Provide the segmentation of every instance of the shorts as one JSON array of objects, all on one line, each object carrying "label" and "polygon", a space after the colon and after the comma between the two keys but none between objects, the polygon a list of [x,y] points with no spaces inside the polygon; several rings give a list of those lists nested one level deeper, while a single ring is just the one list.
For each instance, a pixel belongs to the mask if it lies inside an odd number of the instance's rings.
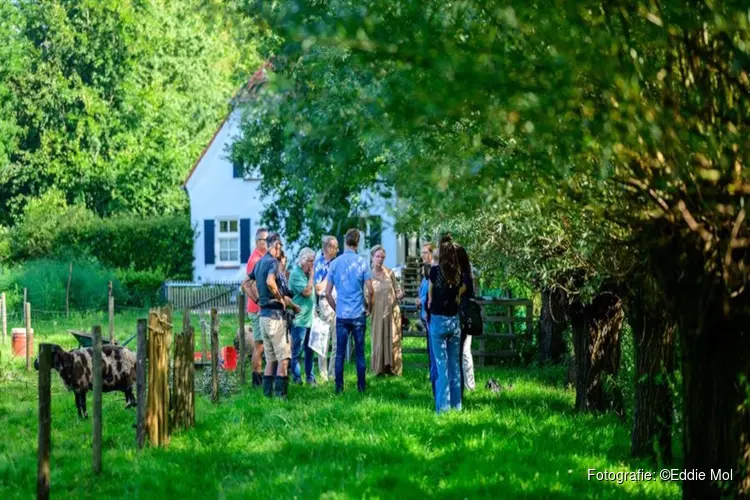
[{"label": "shorts", "polygon": [[269,317],[261,317],[260,322],[263,335],[264,354],[266,363],[270,363],[282,361],[291,358],[291,347],[289,339],[287,324],[284,319],[277,319]]},{"label": "shorts", "polygon": [[253,337],[254,342],[263,342],[263,337],[261,329],[260,321],[260,317],[259,313],[249,313],[249,316],[252,327]]}]

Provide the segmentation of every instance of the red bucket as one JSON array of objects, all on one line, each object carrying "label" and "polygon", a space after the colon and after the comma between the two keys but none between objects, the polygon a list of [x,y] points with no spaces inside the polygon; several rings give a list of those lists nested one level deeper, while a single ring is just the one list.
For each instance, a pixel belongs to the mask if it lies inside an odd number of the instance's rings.
[{"label": "red bucket", "polygon": [[222,356],[224,360],[224,368],[229,371],[234,371],[237,367],[237,354],[236,349],[232,346],[227,346],[222,348]]}]

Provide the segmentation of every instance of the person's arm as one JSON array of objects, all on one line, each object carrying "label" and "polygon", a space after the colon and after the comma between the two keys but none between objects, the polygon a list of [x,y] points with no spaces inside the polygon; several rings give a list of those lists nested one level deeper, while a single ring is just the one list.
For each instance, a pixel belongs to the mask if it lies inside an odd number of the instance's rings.
[{"label": "person's arm", "polygon": [[400,301],[404,296],[404,292],[399,282],[396,278],[395,274],[391,271],[391,278],[396,290],[396,298]]},{"label": "person's arm", "polygon": [[431,281],[430,280],[428,287],[428,297],[427,306],[428,310],[431,309],[431,306],[433,294],[433,285]]},{"label": "person's arm", "polygon": [[332,298],[333,285],[332,281],[328,280],[326,287],[325,293],[325,297],[332,310],[336,311],[336,303],[333,297]]},{"label": "person's arm", "polygon": [[268,276],[266,280],[266,283],[272,295],[280,302],[285,305],[284,297],[281,293],[278,286],[277,287],[275,272],[269,272]]},{"label": "person's arm", "polygon": [[371,279],[367,279],[365,282],[365,287],[367,292],[366,309],[366,315],[369,315],[372,311],[374,303],[374,290]]},{"label": "person's arm", "polygon": [[315,284],[315,290],[318,295],[320,295],[324,293],[326,293],[328,281],[327,279],[324,279]]},{"label": "person's arm", "polygon": [[307,297],[308,297],[312,294],[313,288],[313,278],[314,274],[311,269],[307,285],[304,289],[300,292],[302,296]]}]

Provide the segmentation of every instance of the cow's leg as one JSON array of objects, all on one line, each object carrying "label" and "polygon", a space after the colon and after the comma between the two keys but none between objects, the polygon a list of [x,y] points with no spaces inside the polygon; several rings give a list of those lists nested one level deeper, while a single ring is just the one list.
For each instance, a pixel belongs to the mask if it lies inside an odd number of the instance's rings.
[{"label": "cow's leg", "polygon": [[136,400],[134,396],[132,391],[132,387],[128,387],[125,391],[126,403],[126,408],[131,408],[137,406]]},{"label": "cow's leg", "polygon": [[86,397],[87,393],[86,391],[82,391],[80,398],[81,398],[81,406],[83,413],[83,418],[88,420],[88,416],[86,406]]},{"label": "cow's leg", "polygon": [[83,412],[81,404],[81,396],[79,392],[74,392],[76,409],[78,414],[79,418],[83,419]]}]

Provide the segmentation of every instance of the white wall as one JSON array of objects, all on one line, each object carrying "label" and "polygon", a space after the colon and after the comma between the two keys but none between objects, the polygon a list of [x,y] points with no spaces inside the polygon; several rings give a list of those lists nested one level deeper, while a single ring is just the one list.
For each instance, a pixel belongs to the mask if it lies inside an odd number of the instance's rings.
[{"label": "white wall", "polygon": [[233,167],[227,156],[226,146],[239,136],[239,122],[241,115],[240,110],[235,110],[226,121],[186,185],[190,201],[191,223],[196,230],[196,239],[194,243],[193,261],[194,265],[193,280],[198,282],[241,279],[245,270],[245,262],[238,266],[218,269],[214,264],[205,265],[203,230],[204,220],[224,217],[251,218],[251,251],[254,247],[254,233],[260,225],[260,217],[265,205],[260,200],[258,192],[259,181],[233,178]]},{"label": "white wall", "polygon": [[[245,271],[245,262],[233,267],[219,268],[214,264],[205,265],[203,225],[205,220],[224,217],[251,218],[251,252],[255,245],[254,236],[256,229],[261,226],[260,218],[265,205],[260,199],[258,192],[260,181],[233,178],[233,167],[228,159],[227,146],[240,135],[241,109],[236,109],[226,121],[185,186],[190,200],[191,224],[196,230],[193,254],[193,281],[198,282],[232,280],[242,279]],[[393,268],[402,263],[403,259],[399,257],[397,236],[393,226],[394,222],[391,205],[392,201],[366,194],[371,203],[370,214],[382,216],[382,244],[386,250],[386,266]],[[292,258],[296,255],[290,252]],[[369,263],[369,249],[367,253]]]}]

